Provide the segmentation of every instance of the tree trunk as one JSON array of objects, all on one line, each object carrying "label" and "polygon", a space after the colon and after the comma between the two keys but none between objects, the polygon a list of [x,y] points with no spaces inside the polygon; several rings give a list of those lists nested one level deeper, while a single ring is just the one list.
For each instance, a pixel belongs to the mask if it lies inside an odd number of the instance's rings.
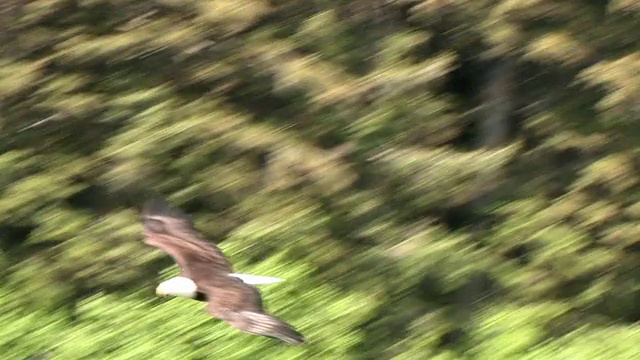
[{"label": "tree trunk", "polygon": [[481,94],[482,108],[482,118],[479,122],[477,144],[479,148],[492,149],[497,148],[507,143],[510,126],[510,118],[513,106],[512,91],[512,86],[514,79],[514,67],[513,60],[507,57],[501,59],[487,72],[484,86]]}]

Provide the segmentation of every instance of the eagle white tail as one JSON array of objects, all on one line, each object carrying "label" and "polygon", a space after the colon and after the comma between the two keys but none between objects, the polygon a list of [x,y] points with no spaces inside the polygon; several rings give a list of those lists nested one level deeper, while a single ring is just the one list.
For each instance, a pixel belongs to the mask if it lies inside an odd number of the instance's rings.
[{"label": "eagle white tail", "polygon": [[236,273],[232,273],[228,275],[234,277],[235,277],[241,280],[245,283],[251,285],[262,285],[278,283],[284,281],[284,280],[280,278],[264,276],[254,275]]}]

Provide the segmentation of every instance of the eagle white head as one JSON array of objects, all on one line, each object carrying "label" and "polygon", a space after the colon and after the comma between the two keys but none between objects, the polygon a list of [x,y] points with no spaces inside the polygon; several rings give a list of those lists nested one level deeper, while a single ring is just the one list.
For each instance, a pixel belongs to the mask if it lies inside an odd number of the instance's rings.
[{"label": "eagle white head", "polygon": [[197,287],[195,283],[191,279],[184,277],[177,276],[161,283],[157,286],[156,291],[157,296],[169,296],[167,295],[190,298],[195,298],[197,294]]}]

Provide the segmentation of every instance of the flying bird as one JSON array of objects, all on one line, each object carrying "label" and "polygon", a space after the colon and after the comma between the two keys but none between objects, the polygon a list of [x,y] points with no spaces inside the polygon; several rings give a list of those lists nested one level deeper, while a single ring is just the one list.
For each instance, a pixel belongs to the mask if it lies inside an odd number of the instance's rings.
[{"label": "flying bird", "polygon": [[163,200],[153,199],[145,204],[142,211],[142,220],[144,227],[144,242],[165,252],[174,258],[181,270],[179,275],[160,284],[156,289],[156,294],[160,296],[179,296],[207,302],[207,310],[213,316],[220,319],[246,333],[279,339],[290,344],[301,344],[305,342],[304,336],[287,323],[264,311],[260,291],[253,285],[277,282],[282,279],[260,276],[234,273],[230,263],[215,243],[205,240],[195,228],[188,216],[180,210],[173,208]]}]

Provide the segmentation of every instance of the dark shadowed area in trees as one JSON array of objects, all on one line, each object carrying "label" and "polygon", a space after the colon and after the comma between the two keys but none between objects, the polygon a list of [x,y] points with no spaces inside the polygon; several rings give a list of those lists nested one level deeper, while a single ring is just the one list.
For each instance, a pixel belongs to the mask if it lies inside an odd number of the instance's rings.
[{"label": "dark shadowed area in trees", "polygon": [[[445,359],[628,360],[640,356],[640,29],[638,1],[412,0],[5,0],[0,3],[0,310],[0,353],[3,359]],[[246,335],[209,316],[198,301],[156,298],[156,284],[179,272],[170,257],[143,244],[140,205],[158,195],[191,214],[197,227],[222,248],[238,272],[286,278],[284,283],[260,287],[266,308],[301,331],[309,343],[293,348],[271,339]]]}]

